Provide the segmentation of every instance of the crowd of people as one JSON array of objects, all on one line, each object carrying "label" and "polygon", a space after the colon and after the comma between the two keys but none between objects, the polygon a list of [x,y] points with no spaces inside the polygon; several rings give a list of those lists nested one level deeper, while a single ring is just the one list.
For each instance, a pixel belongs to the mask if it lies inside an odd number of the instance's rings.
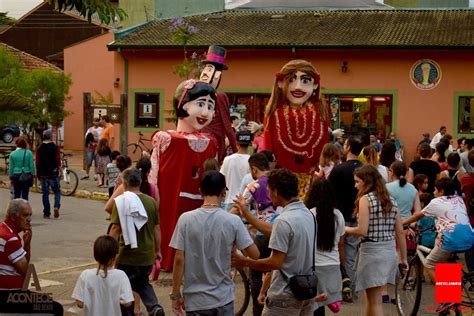
[{"label": "crowd of people", "polygon": [[[233,315],[234,286],[230,276],[231,265],[251,268],[252,315],[324,315],[326,307],[337,314],[342,308],[341,301],[351,303],[355,292],[364,291],[366,315],[383,315],[383,303],[392,301],[387,286],[394,283],[398,267],[407,268],[407,250],[412,246],[403,225],[436,226],[436,233],[428,230],[420,236],[422,243],[433,248],[426,261],[427,272],[432,278],[434,264],[446,261],[453,252],[466,251],[467,267],[473,271],[474,165],[474,139],[460,139],[456,147],[443,126],[432,140],[425,132],[412,162],[407,166],[403,143],[392,132],[383,144],[376,135],[343,135],[341,130],[330,132],[325,108],[319,92],[320,75],[312,64],[303,60],[292,60],[276,73],[272,95],[265,111],[266,126],[251,122],[244,128],[208,124],[215,116],[230,124],[236,120],[225,114],[228,109],[228,97],[216,91],[224,65],[225,49],[211,45],[200,80],[185,80],[178,87],[172,100],[178,119],[176,131],[158,131],[152,137],[153,151],[142,156],[133,167],[129,157],[114,150],[113,128],[105,116],[86,132],[87,178],[94,160],[98,186],[108,185],[110,197],[104,208],[111,218],[107,236],[99,236],[93,245],[98,267],[81,273],[72,296],[87,315],[139,315],[142,302],[149,315],[165,315],[149,282],[149,275],[157,264],[174,274],[170,297],[173,314],[181,315]],[[0,229],[0,238],[6,242],[0,250],[0,278],[18,286],[24,276],[24,266],[29,260],[31,236],[31,208],[27,202],[28,190],[20,179],[26,173],[40,177],[43,189],[44,218],[50,216],[49,200],[44,190],[59,192],[60,162],[57,150],[47,130],[43,135],[45,140],[36,153],[36,167],[32,154],[21,141],[17,141],[18,150],[12,154],[10,169],[15,195]],[[60,200],[55,193],[54,216],[59,218]],[[305,288],[297,281],[301,276],[310,281],[310,286]],[[216,137],[200,131],[209,127]],[[23,231],[23,246],[19,234]]]}]

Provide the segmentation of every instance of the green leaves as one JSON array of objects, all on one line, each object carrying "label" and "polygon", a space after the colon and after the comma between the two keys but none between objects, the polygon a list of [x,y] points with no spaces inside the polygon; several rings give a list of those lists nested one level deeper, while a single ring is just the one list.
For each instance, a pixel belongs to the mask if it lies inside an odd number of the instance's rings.
[{"label": "green leaves", "polygon": [[70,76],[44,69],[40,69],[31,71],[25,71],[20,61],[15,56],[5,49],[0,46],[0,123],[11,122],[15,122],[33,127],[50,123],[54,125],[61,121],[67,114],[64,110],[64,103],[68,98],[68,94],[69,88],[72,82]]},{"label": "green leaves", "polygon": [[109,24],[117,19],[122,21],[126,19],[128,16],[125,11],[112,3],[108,0],[48,0],[50,4],[54,4],[56,8],[60,11],[67,10],[75,10],[79,11],[80,15],[87,19],[89,23],[92,21],[92,16],[96,13],[101,23],[105,24]]}]

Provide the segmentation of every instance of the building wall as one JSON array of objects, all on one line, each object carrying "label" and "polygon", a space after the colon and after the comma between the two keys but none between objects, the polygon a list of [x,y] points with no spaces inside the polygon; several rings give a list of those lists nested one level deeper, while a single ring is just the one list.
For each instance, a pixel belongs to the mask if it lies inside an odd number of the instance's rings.
[{"label": "building wall", "polygon": [[197,14],[201,14],[220,11],[224,10],[224,0],[176,0],[172,1],[168,0],[119,0],[119,6],[127,12],[128,18],[122,22],[122,26],[125,28],[131,27],[157,18],[162,18],[179,17]]},{"label": "building wall", "polygon": [[[474,79],[471,75],[474,71],[474,63],[471,50],[450,51],[446,50],[334,50],[298,49],[294,52],[290,49],[269,49],[265,50],[249,49],[229,49],[226,60],[230,69],[225,71],[219,90],[224,92],[247,91],[271,91],[274,81],[274,75],[287,61],[297,58],[307,59],[313,63],[321,74],[321,86],[326,93],[347,94],[391,94],[394,100],[392,119],[394,129],[405,146],[407,160],[412,160],[417,143],[422,139],[422,133],[428,131],[433,136],[441,125],[446,125],[449,133],[458,136],[454,130],[455,118],[455,94],[459,92],[474,93]],[[176,87],[183,80],[173,73],[173,67],[182,60],[182,50],[161,49],[161,50],[144,50],[126,51],[122,53],[128,62],[129,118],[134,110],[133,93],[141,91],[155,91],[161,93],[161,112],[160,129],[171,129],[175,126],[162,118],[168,115],[165,111],[171,109],[171,101]],[[442,77],[438,86],[432,90],[424,91],[417,89],[411,82],[409,78],[410,69],[417,60],[425,58],[432,59],[441,67]],[[148,139],[156,128],[135,128],[130,120],[128,142],[134,142],[138,137],[138,131],[143,131]],[[107,70],[123,77],[124,65],[116,66],[124,60],[120,54],[115,52],[116,68],[108,63]],[[76,97],[82,105],[82,88],[73,87]],[[74,84],[88,81],[87,76],[81,74],[82,82],[73,75]],[[77,141],[69,141],[66,129],[66,146],[77,146]],[[113,80],[113,76],[106,79],[105,90],[109,89]],[[342,61],[347,61],[347,73],[341,72]],[[75,66],[77,71],[85,72],[87,68]],[[100,56],[107,56],[114,53],[101,53]],[[103,80],[95,77],[94,82]],[[80,54],[82,49],[75,52]]]},{"label": "building wall", "polygon": [[[106,96],[111,90],[114,96],[114,103],[119,103],[121,90],[124,81],[122,68],[117,75],[114,68],[122,66],[120,60],[115,61],[115,53],[107,50],[106,44],[110,43],[113,39],[112,32],[102,35],[64,49],[65,65],[65,72],[70,74],[73,82],[70,89],[70,98],[65,104],[65,110],[71,113],[65,118],[64,125],[64,148],[71,150],[82,150],[84,146],[84,135],[85,131],[89,126],[83,127],[83,92],[90,92],[92,96],[96,96],[96,91]],[[119,131],[120,125],[116,124],[115,127],[116,135],[115,148],[118,148]],[[120,78],[120,85],[116,89],[113,84],[116,78]]]},{"label": "building wall", "polygon": [[128,16],[123,22],[122,20],[122,27],[126,28],[149,21],[154,19],[155,13],[155,0],[119,0],[119,6],[124,9]]}]

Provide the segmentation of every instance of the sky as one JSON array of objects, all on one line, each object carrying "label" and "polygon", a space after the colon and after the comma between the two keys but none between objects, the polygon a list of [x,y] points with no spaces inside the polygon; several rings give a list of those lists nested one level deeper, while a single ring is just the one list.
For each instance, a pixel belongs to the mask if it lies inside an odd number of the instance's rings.
[{"label": "sky", "polygon": [[17,19],[19,18],[42,2],[42,0],[0,0],[0,12],[8,12],[8,16]]}]

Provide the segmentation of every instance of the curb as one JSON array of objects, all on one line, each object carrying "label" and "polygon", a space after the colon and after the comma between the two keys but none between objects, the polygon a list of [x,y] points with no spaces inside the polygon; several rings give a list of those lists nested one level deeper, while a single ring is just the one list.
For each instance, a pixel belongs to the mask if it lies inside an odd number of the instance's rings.
[{"label": "curb", "polygon": [[[100,192],[92,192],[85,190],[77,190],[72,196],[79,198],[83,198],[88,199],[102,201],[108,201],[109,198],[108,193]],[[34,186],[30,188],[30,192],[32,192],[41,193],[41,192],[38,187]],[[10,190],[10,186],[7,184],[0,184],[0,188]]]}]

